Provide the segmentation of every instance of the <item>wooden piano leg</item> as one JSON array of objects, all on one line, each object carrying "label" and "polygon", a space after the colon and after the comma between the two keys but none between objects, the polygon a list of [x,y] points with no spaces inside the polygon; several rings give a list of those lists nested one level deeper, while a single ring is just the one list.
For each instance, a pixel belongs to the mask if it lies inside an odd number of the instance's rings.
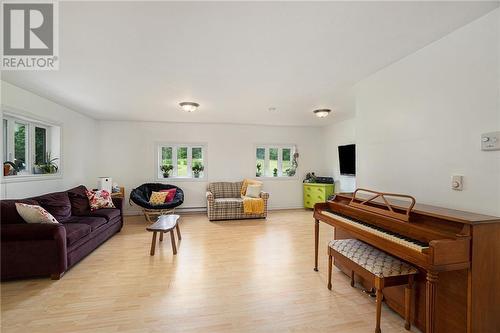
[{"label": "wooden piano leg", "polygon": [[438,277],[438,272],[429,271],[427,272],[426,295],[426,333],[434,333],[435,317],[435,302],[437,289]]},{"label": "wooden piano leg", "polygon": [[314,271],[318,271],[318,255],[319,237],[319,220],[315,219],[315,266]]},{"label": "wooden piano leg", "polygon": [[413,284],[414,277],[415,276],[411,275],[408,278],[408,284],[405,289],[405,328],[406,330],[410,330],[411,326],[411,311]]}]

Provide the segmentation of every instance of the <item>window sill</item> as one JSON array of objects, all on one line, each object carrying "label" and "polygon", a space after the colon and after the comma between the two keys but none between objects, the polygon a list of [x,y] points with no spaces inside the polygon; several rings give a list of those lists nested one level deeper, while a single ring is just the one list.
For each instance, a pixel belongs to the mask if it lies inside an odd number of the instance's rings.
[{"label": "window sill", "polygon": [[63,178],[62,173],[58,172],[60,173],[55,174],[51,174],[47,175],[48,174],[30,175],[25,175],[7,176],[3,176],[1,180],[1,184],[14,183],[22,182],[41,181],[52,180],[61,179]]},{"label": "window sill", "polygon": [[276,176],[278,177],[270,176],[262,176],[260,177],[256,177],[254,178],[258,180],[260,179],[268,181],[274,180],[279,181],[297,181],[299,177],[295,176],[290,176],[292,177],[284,176]]},{"label": "window sill", "polygon": [[172,177],[170,178],[156,178],[156,181],[162,183],[167,183],[174,182],[172,183],[179,182],[208,182],[208,181],[206,177],[195,178],[181,177]]}]

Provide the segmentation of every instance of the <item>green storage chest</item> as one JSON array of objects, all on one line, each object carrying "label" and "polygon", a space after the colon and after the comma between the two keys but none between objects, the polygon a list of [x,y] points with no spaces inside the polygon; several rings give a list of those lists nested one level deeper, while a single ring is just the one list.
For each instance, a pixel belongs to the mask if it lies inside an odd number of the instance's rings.
[{"label": "green storage chest", "polygon": [[314,208],[314,204],[327,201],[328,197],[334,193],[334,184],[310,183],[303,183],[303,188],[304,208]]}]

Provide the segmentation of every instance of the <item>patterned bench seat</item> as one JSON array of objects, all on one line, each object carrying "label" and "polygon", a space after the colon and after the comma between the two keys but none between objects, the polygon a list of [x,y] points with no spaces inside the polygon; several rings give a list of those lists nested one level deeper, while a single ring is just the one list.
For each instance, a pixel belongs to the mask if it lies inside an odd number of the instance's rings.
[{"label": "patterned bench seat", "polygon": [[376,318],[376,324],[375,333],[381,333],[380,325],[381,305],[383,298],[383,288],[392,286],[403,285],[407,285],[405,291],[405,329],[410,330],[410,319],[411,297],[412,292],[414,275],[419,272],[416,268],[374,247],[356,239],[341,239],[330,241],[328,249],[329,258],[328,269],[328,290],[332,288],[331,280],[332,272],[332,264],[333,258],[341,265],[351,270],[351,286],[354,286],[354,281],[355,273],[368,280],[372,280],[376,290],[376,301],[377,305]]}]

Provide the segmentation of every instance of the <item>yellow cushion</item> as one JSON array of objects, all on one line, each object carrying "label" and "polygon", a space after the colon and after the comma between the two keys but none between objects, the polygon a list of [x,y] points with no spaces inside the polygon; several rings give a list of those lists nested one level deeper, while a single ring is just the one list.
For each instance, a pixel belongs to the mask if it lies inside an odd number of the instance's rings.
[{"label": "yellow cushion", "polygon": [[241,190],[241,196],[245,196],[246,194],[247,186],[250,185],[261,185],[261,187],[263,183],[260,181],[249,179],[244,179]]},{"label": "yellow cushion", "polygon": [[168,194],[168,192],[155,192],[153,191],[149,200],[149,202],[153,205],[159,205],[165,203],[165,200]]}]

